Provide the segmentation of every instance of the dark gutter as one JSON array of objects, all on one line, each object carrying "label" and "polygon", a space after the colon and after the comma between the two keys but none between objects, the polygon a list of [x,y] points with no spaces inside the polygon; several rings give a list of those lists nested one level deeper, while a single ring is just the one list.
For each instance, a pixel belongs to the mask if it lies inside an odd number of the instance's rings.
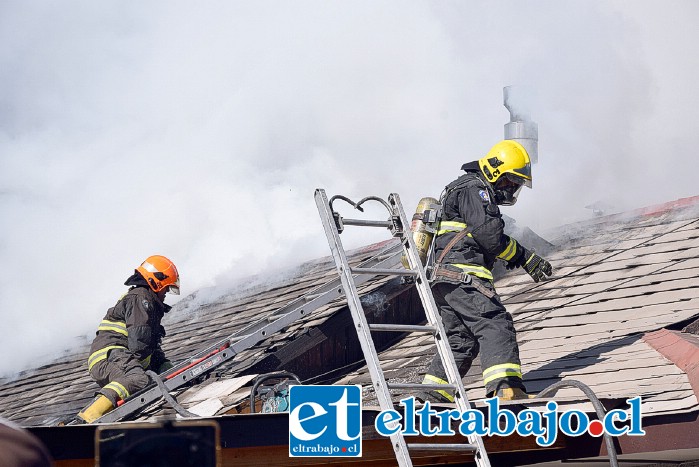
[{"label": "dark gutter", "polygon": [[[264,456],[271,465],[299,465],[298,459],[288,459],[288,415],[284,413],[267,414],[248,414],[228,415],[206,419],[218,423],[220,430],[220,442],[224,458],[228,460]],[[521,465],[607,456],[603,439],[586,436],[571,438],[559,436],[557,443],[551,448],[542,448],[536,445],[532,437],[511,436],[486,438],[485,443],[493,465]],[[623,436],[615,439],[618,455],[637,454],[699,448],[699,413],[643,417],[643,425],[646,435],[641,437]],[[89,461],[94,458],[95,425],[56,427],[36,427],[28,429],[43,441],[56,461],[79,460]],[[374,432],[373,420],[378,412],[370,409],[363,412],[365,455],[362,463],[384,462],[392,453],[389,442]],[[415,465],[431,465],[431,463],[471,463],[470,455],[440,452],[438,456],[434,454],[421,458]],[[458,435],[440,441],[465,442],[465,438]],[[115,426],[127,426],[132,422],[125,422]],[[231,465],[226,461],[222,465]]]}]

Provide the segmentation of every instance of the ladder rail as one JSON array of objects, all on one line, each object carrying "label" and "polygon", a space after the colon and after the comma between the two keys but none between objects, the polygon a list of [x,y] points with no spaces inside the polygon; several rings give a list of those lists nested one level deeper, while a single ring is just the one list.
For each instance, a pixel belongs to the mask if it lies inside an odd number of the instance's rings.
[{"label": "ladder rail", "polygon": [[[352,279],[351,271],[343,248],[327,196],[324,190],[316,189],[315,198],[322,222],[336,267],[344,288],[348,306],[352,316],[359,339],[360,345],[365,356],[376,395],[382,408],[393,406],[382,369],[378,366],[369,363],[379,361],[371,336],[369,326],[364,313],[363,307],[360,301],[355,283]],[[400,466],[412,466],[405,439],[400,433],[395,433],[389,437]]]},{"label": "ladder rail", "polygon": [[[456,386],[455,401],[458,409],[463,413],[472,408],[470,402],[467,397],[465,388],[457,366],[435,301],[427,278],[425,269],[419,257],[413,235],[407,231],[402,240],[407,244],[405,251],[410,268],[418,272],[415,284],[428,317],[428,324],[436,328],[435,341],[439,355],[442,361],[449,383]],[[490,465],[486,450],[481,436],[473,434],[466,437],[470,443],[477,447],[475,454],[477,465]],[[395,207],[399,214],[403,225],[409,225],[401,204],[398,194],[393,193],[389,195],[389,204]]]},{"label": "ladder rail", "polygon": [[[341,280],[337,278],[325,283],[275,311],[271,314],[251,324],[208,347],[170,369],[162,375],[163,382],[168,391],[174,391],[195,379],[212,371],[232,359],[238,354],[316,310],[342,296],[344,292],[341,287]],[[119,421],[145,408],[162,397],[160,389],[155,385],[150,385],[131,396],[123,403],[94,422],[97,423],[111,423]],[[359,265],[360,269],[373,267],[386,268],[399,263],[402,252],[398,245],[390,245]],[[363,272],[353,277],[356,284],[361,285],[377,275]]]},{"label": "ladder rail", "polygon": [[[389,194],[388,203],[382,201],[392,215],[389,221],[356,221],[346,222],[340,215],[333,211],[324,190],[318,188],[315,193],[315,199],[336,267],[344,288],[348,306],[351,313],[379,404],[383,410],[393,409],[393,403],[389,389],[445,389],[454,390],[456,406],[463,412],[471,408],[457,367],[444,328],[410,229],[408,220],[401,205],[399,196],[395,193]],[[407,257],[409,268],[403,271],[395,270],[376,270],[377,274],[413,276],[428,320],[428,326],[394,325],[368,325],[367,320],[351,273],[360,268],[350,268],[340,238],[345,225],[370,226],[384,226],[390,229],[393,235],[400,238],[403,254]],[[388,331],[399,330],[410,332],[428,332],[433,335],[438,355],[444,365],[449,385],[433,385],[417,383],[389,384],[384,376],[371,334],[372,331]],[[490,463],[481,436],[471,435],[467,437],[470,444],[446,445],[437,446],[432,444],[407,443],[402,433],[398,431],[390,437],[398,464],[402,467],[412,467],[409,449],[422,450],[448,449],[473,451],[476,462],[479,467],[489,467]],[[350,202],[357,210],[364,200],[356,204],[344,197],[336,196]]]}]

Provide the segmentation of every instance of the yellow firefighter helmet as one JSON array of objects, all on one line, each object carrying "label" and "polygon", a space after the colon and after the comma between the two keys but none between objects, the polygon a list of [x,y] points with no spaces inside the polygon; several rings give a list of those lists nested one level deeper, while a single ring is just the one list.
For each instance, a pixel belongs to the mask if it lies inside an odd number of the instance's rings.
[{"label": "yellow firefighter helmet", "polygon": [[493,187],[496,197],[497,204],[510,205],[515,203],[522,186],[532,187],[531,165],[529,156],[525,148],[518,142],[511,140],[503,140],[492,147],[485,157],[479,159],[478,164],[483,174]]}]

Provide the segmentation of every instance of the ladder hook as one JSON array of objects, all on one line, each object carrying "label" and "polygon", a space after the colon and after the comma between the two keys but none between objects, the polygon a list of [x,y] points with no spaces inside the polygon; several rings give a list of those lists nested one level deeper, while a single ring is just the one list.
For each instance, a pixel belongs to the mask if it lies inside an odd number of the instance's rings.
[{"label": "ladder hook", "polygon": [[375,201],[379,202],[384,205],[384,207],[388,210],[389,214],[393,215],[393,210],[389,204],[383,199],[379,197],[375,196],[368,196],[360,200],[358,204],[357,202],[356,208],[359,210],[363,212],[364,211],[360,207],[364,202],[372,200]]},{"label": "ladder hook", "polygon": [[354,202],[350,199],[342,195],[335,195],[329,200],[329,204],[330,210],[333,214],[336,214],[336,212],[333,208],[332,204],[335,199],[339,199],[345,201],[361,212],[363,212],[363,210],[360,205],[364,200],[360,201],[360,203],[356,203]]}]

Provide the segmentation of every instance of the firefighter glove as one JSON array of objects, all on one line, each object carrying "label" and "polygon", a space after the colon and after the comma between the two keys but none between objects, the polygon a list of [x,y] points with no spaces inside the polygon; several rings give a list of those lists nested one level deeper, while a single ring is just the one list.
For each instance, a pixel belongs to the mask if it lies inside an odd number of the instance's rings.
[{"label": "firefighter glove", "polygon": [[521,265],[521,263],[516,261],[509,261],[511,262],[507,262],[505,266],[507,270],[512,270],[520,267]]},{"label": "firefighter glove", "polygon": [[534,253],[527,252],[526,258],[522,267],[532,278],[537,283],[541,280],[546,278],[552,275],[552,267],[550,263]]}]

